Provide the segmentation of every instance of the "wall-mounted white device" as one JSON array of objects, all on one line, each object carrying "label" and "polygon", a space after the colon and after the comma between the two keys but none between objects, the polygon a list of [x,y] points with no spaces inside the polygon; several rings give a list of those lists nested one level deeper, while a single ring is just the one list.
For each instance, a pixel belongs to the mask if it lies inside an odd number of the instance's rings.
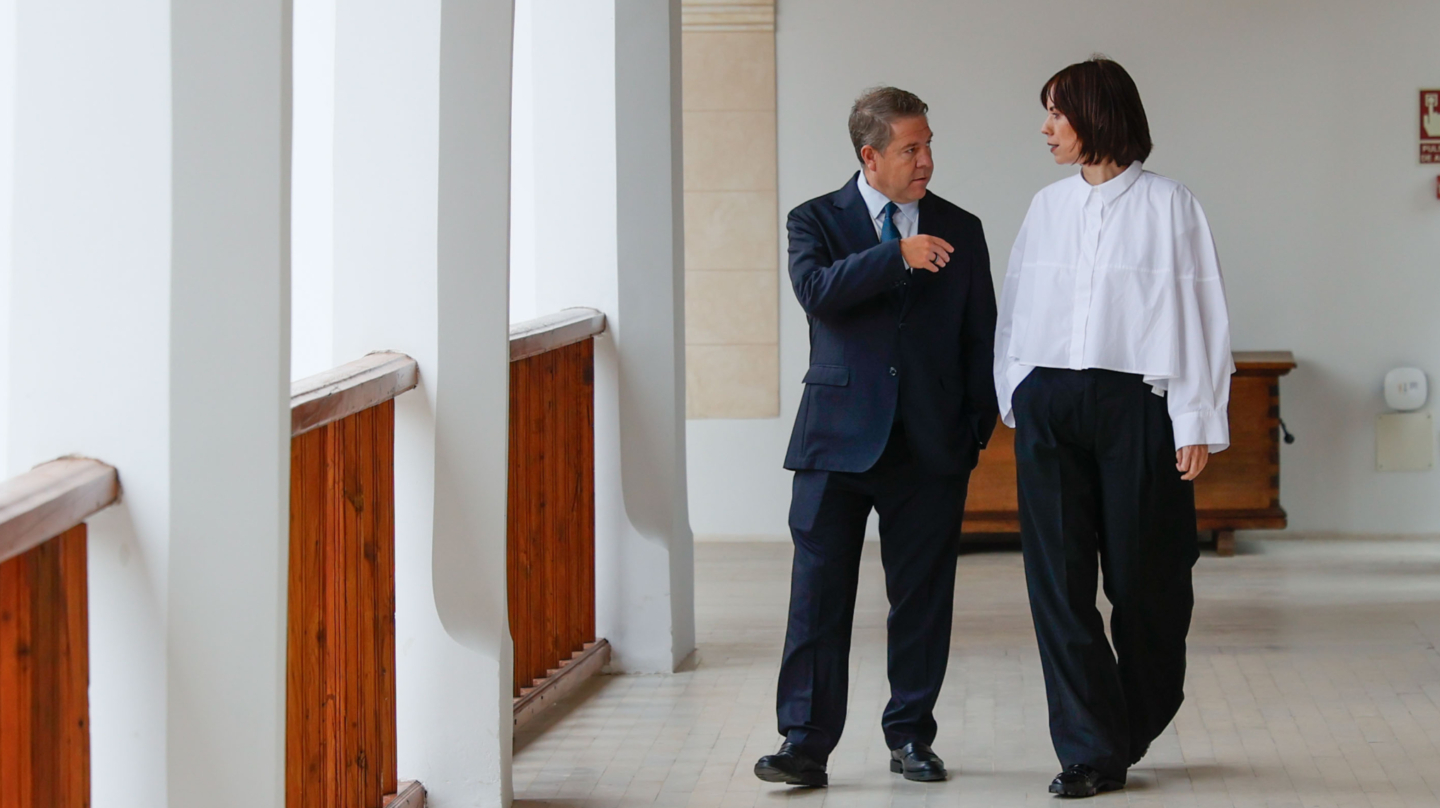
[{"label": "wall-mounted white device", "polygon": [[1386,405],[1392,409],[1406,412],[1416,410],[1424,406],[1428,395],[1426,376],[1423,371],[1417,368],[1396,368],[1386,374],[1384,382],[1384,394]]}]

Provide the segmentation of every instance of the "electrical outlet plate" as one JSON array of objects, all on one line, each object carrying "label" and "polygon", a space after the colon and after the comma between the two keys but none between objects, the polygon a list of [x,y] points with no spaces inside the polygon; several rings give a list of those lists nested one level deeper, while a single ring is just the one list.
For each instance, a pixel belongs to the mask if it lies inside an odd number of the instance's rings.
[{"label": "electrical outlet plate", "polygon": [[1434,468],[1435,446],[1435,434],[1432,412],[1419,412],[1393,413],[1378,416],[1376,425],[1377,471],[1427,471]]},{"label": "electrical outlet plate", "polygon": [[1410,367],[1392,369],[1386,375],[1384,381],[1384,395],[1387,406],[1392,409],[1404,412],[1416,411],[1425,405],[1428,393],[1426,376],[1421,369]]}]

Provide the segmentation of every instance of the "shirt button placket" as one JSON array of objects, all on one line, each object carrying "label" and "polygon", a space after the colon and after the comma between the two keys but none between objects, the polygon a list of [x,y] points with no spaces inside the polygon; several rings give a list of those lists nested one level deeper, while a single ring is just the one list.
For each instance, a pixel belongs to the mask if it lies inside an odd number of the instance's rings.
[{"label": "shirt button placket", "polygon": [[1098,250],[1103,201],[1098,191],[1092,190],[1083,209],[1080,253],[1077,267],[1070,347],[1069,364],[1072,369],[1081,369],[1085,367],[1086,336]]}]

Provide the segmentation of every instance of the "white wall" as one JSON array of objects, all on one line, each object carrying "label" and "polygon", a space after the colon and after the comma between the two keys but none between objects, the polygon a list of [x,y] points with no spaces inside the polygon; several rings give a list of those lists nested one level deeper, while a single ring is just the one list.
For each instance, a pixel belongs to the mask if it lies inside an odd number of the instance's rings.
[{"label": "white wall", "polygon": [[[930,104],[938,166],[932,190],[979,215],[985,223],[998,289],[1012,242],[1033,192],[1071,171],[1053,165],[1037,131],[1042,121],[1038,89],[1053,72],[1098,50],[1119,61],[1134,75],[1146,104],[1156,148],[1147,167],[1187,183],[1204,203],[1222,255],[1236,349],[1292,349],[1301,367],[1282,381],[1282,414],[1299,441],[1282,449],[1282,501],[1295,531],[1433,533],[1440,524],[1439,472],[1400,474],[1374,471],[1374,417],[1384,409],[1379,386],[1386,369],[1416,364],[1440,382],[1440,203],[1433,195],[1437,168],[1417,164],[1416,90],[1440,85],[1434,38],[1440,27],[1440,5],[1428,0],[1363,5],[1336,0],[1276,3],[1016,0],[1008,3],[899,0],[885,4],[883,17],[863,0],[784,0],[777,21],[780,211],[838,187],[857,168],[844,126],[850,103],[862,88],[888,82],[914,91]],[[780,466],[798,402],[807,354],[805,321],[786,279],[781,284],[782,417],[766,421],[690,421],[688,429],[692,521],[697,534],[785,535],[790,476]],[[907,57],[893,58],[899,40]]]},{"label": "white wall", "polygon": [[537,270],[536,261],[537,240],[535,104],[533,3],[529,0],[516,0],[514,8],[512,75],[511,132],[509,295],[509,322],[522,322],[547,313],[538,310]]},{"label": "white wall", "polygon": [[10,283],[13,263],[14,155],[17,49],[17,13],[16,0],[0,0],[0,478],[9,476],[7,468],[9,423],[10,329]]},{"label": "white wall", "polygon": [[334,179],[336,0],[292,0],[294,17],[292,171],[292,240],[291,376],[296,380],[333,368],[335,316],[334,285],[335,258]]}]

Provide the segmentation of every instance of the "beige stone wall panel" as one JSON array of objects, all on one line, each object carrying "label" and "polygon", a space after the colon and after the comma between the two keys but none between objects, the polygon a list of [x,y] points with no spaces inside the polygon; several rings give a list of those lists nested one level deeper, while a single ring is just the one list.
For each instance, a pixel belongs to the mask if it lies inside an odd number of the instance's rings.
[{"label": "beige stone wall panel", "polygon": [[684,113],[684,173],[685,189],[691,191],[762,190],[773,192],[777,191],[777,164],[776,115],[774,111],[694,111]]},{"label": "beige stone wall panel", "polygon": [[741,271],[721,272],[699,271],[686,274],[686,311],[687,345],[740,345],[745,344],[778,345],[778,308],[777,277],[773,271]]},{"label": "beige stone wall panel", "polygon": [[774,418],[778,413],[779,403],[778,345],[735,345],[713,346],[689,345],[687,349],[687,418]]},{"label": "beige stone wall panel", "polygon": [[700,110],[743,110],[772,112],[776,109],[775,44],[773,32],[691,32],[682,35],[683,84],[682,108],[687,111]]},{"label": "beige stone wall panel", "polygon": [[688,190],[685,194],[685,262],[687,270],[776,270],[778,249],[776,195],[774,191],[701,192]]},{"label": "beige stone wall panel", "polygon": [[687,377],[687,416],[691,418],[769,418],[778,416],[778,243],[774,0],[682,0]]}]

